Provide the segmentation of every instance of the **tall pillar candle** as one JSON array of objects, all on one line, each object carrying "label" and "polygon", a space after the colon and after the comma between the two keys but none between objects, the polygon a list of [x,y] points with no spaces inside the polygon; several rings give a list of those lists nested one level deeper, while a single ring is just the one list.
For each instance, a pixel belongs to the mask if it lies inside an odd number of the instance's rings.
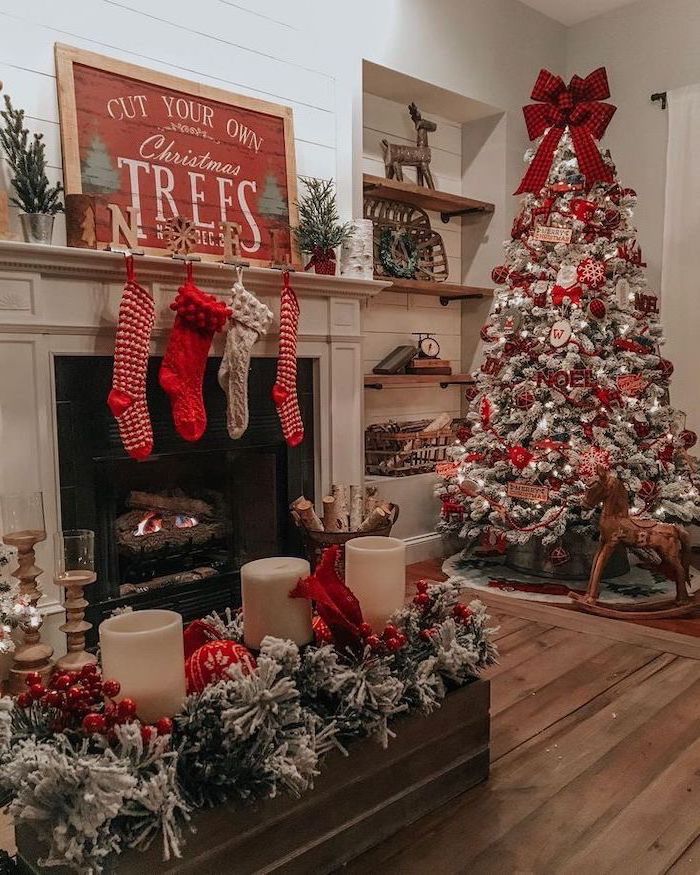
[{"label": "tall pillar candle", "polygon": [[392,613],[403,606],[405,595],[405,543],[401,540],[389,537],[369,536],[349,540],[345,546],[345,583],[357,598],[361,607],[364,621],[370,624],[375,632],[381,632]]},{"label": "tall pillar candle", "polygon": [[178,613],[167,610],[154,609],[125,613],[108,618],[100,624],[99,631],[103,677],[119,681],[121,689],[118,699],[129,698],[135,700],[138,718],[145,722],[152,722],[163,716],[170,717],[180,711],[186,696],[186,685],[182,617]]},{"label": "tall pillar candle", "polygon": [[262,639],[267,635],[291,640],[300,645],[309,643],[313,639],[311,602],[307,599],[289,598],[289,592],[293,590],[300,578],[310,576],[310,564],[305,560],[293,557],[274,557],[252,561],[241,567],[241,577],[244,630],[244,641],[248,647],[259,649]]}]

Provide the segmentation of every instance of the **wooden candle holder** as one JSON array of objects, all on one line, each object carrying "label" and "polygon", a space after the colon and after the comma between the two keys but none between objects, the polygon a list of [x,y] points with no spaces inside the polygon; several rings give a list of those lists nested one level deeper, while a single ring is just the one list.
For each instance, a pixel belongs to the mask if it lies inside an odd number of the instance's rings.
[{"label": "wooden candle holder", "polygon": [[96,573],[91,571],[73,571],[54,578],[55,584],[65,590],[66,594],[64,606],[66,611],[66,623],[59,627],[61,631],[65,633],[67,638],[67,653],[56,661],[56,666],[63,671],[78,671],[88,664],[93,664],[97,662],[97,657],[85,650],[86,633],[92,628],[92,624],[84,620],[85,610],[89,603],[84,596],[84,587],[96,581]]},{"label": "wooden candle holder", "polygon": [[[23,623],[19,623],[24,640],[17,647],[13,655],[13,664],[9,674],[7,690],[10,694],[17,694],[26,690],[26,677],[31,672],[39,672],[44,680],[49,679],[53,666],[50,660],[54,649],[49,645],[41,642],[41,618],[36,626]],[[36,608],[42,594],[37,582],[37,578],[43,571],[35,563],[35,544],[46,539],[46,532],[38,529],[6,533],[3,537],[4,543],[17,548],[18,554],[18,566],[12,575],[19,580],[19,594],[27,598],[32,606]]]}]

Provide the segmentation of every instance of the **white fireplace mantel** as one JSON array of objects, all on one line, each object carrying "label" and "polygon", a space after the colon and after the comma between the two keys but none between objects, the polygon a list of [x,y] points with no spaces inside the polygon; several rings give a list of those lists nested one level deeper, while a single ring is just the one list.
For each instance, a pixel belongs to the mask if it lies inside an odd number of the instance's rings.
[{"label": "white fireplace mantel", "polygon": [[[52,583],[51,533],[60,529],[59,475],[57,458],[54,359],[61,355],[111,355],[124,277],[123,254],[0,240],[0,491],[43,490],[49,539],[37,549],[38,564],[46,571],[41,580],[49,612],[59,614],[59,595]],[[290,281],[300,300],[298,356],[314,359],[316,395],[315,428],[317,494],[322,495],[332,482],[361,483],[363,472],[362,398],[363,388],[360,316],[360,302],[377,294],[388,283],[295,272]],[[166,258],[139,256],[135,258],[136,279],[153,293],[157,315],[151,353],[162,354],[174,316],[169,307],[184,276],[183,263]],[[275,357],[277,353],[280,271],[246,267],[242,280],[249,290],[268,303],[276,317],[270,333],[254,349],[254,355]],[[225,295],[236,277],[233,267],[202,262],[194,264],[194,280],[203,290]],[[219,335],[212,352],[219,353],[223,339]],[[61,635],[51,642],[62,647]]]}]

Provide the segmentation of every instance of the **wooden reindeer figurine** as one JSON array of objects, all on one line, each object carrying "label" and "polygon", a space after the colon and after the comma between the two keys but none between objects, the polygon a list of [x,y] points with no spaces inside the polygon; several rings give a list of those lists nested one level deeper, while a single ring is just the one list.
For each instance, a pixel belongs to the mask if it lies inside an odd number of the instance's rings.
[{"label": "wooden reindeer figurine", "polygon": [[390,179],[395,178],[399,181],[403,181],[403,166],[416,166],[417,185],[435,189],[434,183],[430,169],[431,151],[428,145],[428,133],[437,130],[437,123],[423,119],[415,103],[411,103],[408,108],[409,112],[417,133],[416,146],[409,146],[402,144],[389,143],[385,138],[381,141],[384,158],[386,178]]},{"label": "wooden reindeer figurine", "polygon": [[[591,510],[602,502],[602,511],[599,523],[600,545],[594,558],[586,594],[582,596],[575,593],[569,593],[581,609],[606,616],[638,616],[648,617],[679,616],[692,612],[695,607],[688,593],[690,554],[690,539],[688,533],[678,525],[659,522],[651,519],[630,517],[627,492],[622,482],[605,468],[599,466],[596,472],[597,480],[590,485],[583,498],[583,506]],[[605,607],[598,604],[598,600],[602,576],[608,560],[613,552],[620,544],[636,549],[655,552],[660,558],[662,564],[676,584],[675,602],[661,606],[657,603],[648,610],[630,610],[627,606]]]}]

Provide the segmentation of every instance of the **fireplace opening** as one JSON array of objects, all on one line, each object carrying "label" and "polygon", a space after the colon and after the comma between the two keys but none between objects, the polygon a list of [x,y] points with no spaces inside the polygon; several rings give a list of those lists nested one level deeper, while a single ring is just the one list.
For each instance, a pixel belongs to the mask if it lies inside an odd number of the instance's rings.
[{"label": "fireplace opening", "polygon": [[111,382],[112,357],[60,356],[55,359],[61,516],[62,528],[90,528],[96,532],[97,583],[90,589],[88,619],[96,624],[117,606],[165,607],[177,610],[187,619],[240,604],[239,567],[247,561],[271,555],[303,555],[302,546],[288,516],[288,506],[299,494],[314,495],[313,362],[309,358],[298,361],[299,400],[306,436],[299,448],[286,447],[270,392],[277,372],[275,359],[255,358],[251,363],[248,430],[240,440],[231,441],[226,429],[226,399],[216,380],[220,359],[209,358],[204,379],[204,396],[209,424],[203,438],[193,445],[178,436],[172,424],[169,401],[156,382],[161,358],[153,357],[148,365],[147,394],[154,434],[154,452],[144,463],[131,459],[122,448],[115,422],[105,403]]}]

